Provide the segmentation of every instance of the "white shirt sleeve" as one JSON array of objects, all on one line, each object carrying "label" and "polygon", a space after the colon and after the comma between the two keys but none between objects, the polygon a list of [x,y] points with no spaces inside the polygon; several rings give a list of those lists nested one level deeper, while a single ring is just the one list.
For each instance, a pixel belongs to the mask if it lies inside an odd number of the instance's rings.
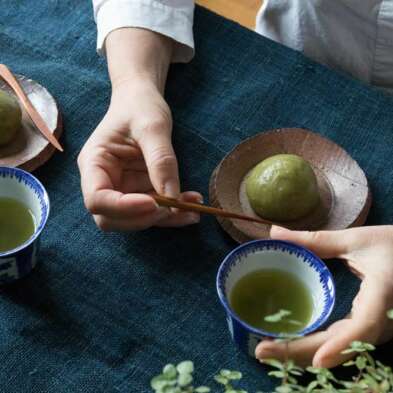
[{"label": "white shirt sleeve", "polygon": [[119,28],[126,27],[136,27],[148,29],[157,32],[173,39],[176,43],[172,61],[175,62],[187,62],[191,60],[194,54],[193,26],[194,0],[93,0],[94,16],[97,26],[97,52],[103,55],[105,54],[105,39],[110,32]]}]

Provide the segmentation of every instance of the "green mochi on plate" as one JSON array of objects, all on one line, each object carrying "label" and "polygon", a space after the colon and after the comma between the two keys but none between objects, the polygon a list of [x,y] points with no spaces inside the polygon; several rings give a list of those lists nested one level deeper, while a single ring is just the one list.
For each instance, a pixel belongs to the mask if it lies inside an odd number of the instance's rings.
[{"label": "green mochi on plate", "polygon": [[274,221],[291,221],[299,219],[309,214],[317,207],[320,202],[320,198],[316,176],[310,164],[305,160],[297,155],[287,154],[280,154],[268,158],[261,162],[252,169],[246,180],[246,193],[250,203],[255,213],[264,218]]},{"label": "green mochi on plate", "polygon": [[0,146],[5,145],[9,143],[13,140],[17,133],[21,128],[22,113],[19,105],[16,99],[15,99],[10,95],[5,92],[0,90]]}]

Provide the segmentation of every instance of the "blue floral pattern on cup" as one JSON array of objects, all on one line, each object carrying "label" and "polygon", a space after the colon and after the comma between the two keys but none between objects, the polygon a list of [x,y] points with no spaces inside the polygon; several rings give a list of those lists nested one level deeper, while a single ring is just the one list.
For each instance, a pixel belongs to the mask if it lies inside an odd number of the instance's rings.
[{"label": "blue floral pattern on cup", "polygon": [[23,244],[16,248],[5,252],[0,252],[0,284],[9,283],[27,275],[35,267],[37,258],[41,233],[44,228],[48,218],[50,209],[50,205],[48,195],[44,187],[39,180],[29,173],[18,168],[0,167],[0,197],[6,197],[16,199],[21,202],[31,210],[34,216],[36,227],[33,236]]},{"label": "blue floral pattern on cup", "polygon": [[299,334],[300,336],[308,334],[320,328],[328,319],[333,309],[335,301],[335,289],[332,276],[325,264],[309,250],[288,242],[276,240],[256,240],[241,245],[227,255],[220,267],[217,276],[217,293],[226,312],[228,326],[232,339],[238,344],[240,348],[251,356],[254,356],[255,348],[260,341],[268,337],[277,337],[279,336],[253,327],[241,320],[231,307],[229,299],[232,290],[237,281],[245,275],[255,270],[275,268],[293,273],[307,285],[313,298],[314,308],[310,323]]}]

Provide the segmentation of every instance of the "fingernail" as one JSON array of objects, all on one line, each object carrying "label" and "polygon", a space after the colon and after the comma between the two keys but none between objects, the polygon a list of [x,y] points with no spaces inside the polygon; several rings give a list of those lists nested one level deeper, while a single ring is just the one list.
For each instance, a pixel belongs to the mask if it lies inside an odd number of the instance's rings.
[{"label": "fingernail", "polygon": [[313,367],[320,368],[324,367],[326,363],[326,359],[322,358],[317,354],[314,358],[312,362]]},{"label": "fingernail", "polygon": [[267,351],[263,350],[265,351],[261,351],[261,353],[259,353],[259,359],[263,361],[264,359],[268,359],[273,357],[274,352]]},{"label": "fingernail", "polygon": [[270,344],[270,342],[266,341],[262,343],[263,344],[256,348],[255,353],[255,357],[262,363],[264,359],[268,359],[272,357],[274,357],[274,349]]},{"label": "fingernail", "polygon": [[286,228],[280,226],[274,225],[271,228],[271,232],[273,232],[278,235],[283,234],[283,235],[289,232],[290,232],[290,230]]},{"label": "fingernail", "polygon": [[171,180],[164,184],[164,190],[165,196],[172,198],[177,198],[179,194],[179,187],[177,182],[172,180]]},{"label": "fingernail", "polygon": [[190,224],[196,224],[200,222],[200,215],[195,213],[187,213],[187,217],[186,219],[189,223]]},{"label": "fingernail", "polygon": [[317,361],[313,361],[313,367],[318,368],[322,368],[322,364],[323,365],[321,361],[319,360],[315,360]]},{"label": "fingernail", "polygon": [[204,202],[204,198],[201,196],[200,196],[197,201],[198,201],[199,204],[203,204]]}]

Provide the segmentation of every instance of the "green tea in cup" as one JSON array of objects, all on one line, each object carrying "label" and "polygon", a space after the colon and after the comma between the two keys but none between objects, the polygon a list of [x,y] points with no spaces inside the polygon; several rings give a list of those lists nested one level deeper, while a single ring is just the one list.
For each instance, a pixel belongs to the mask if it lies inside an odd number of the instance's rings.
[{"label": "green tea in cup", "polygon": [[6,197],[0,197],[0,252],[4,252],[12,250],[20,246],[32,237],[35,231],[35,220],[31,210],[22,203],[15,199]]},{"label": "green tea in cup", "polygon": [[[295,274],[277,269],[261,269],[251,272],[240,278],[233,288],[230,298],[230,302],[231,306],[237,315],[250,326],[272,333],[293,334],[302,330],[309,324],[313,311],[313,300],[310,292],[308,288]],[[270,322],[268,317],[278,313],[281,310],[288,310],[288,317],[281,320]]]}]

